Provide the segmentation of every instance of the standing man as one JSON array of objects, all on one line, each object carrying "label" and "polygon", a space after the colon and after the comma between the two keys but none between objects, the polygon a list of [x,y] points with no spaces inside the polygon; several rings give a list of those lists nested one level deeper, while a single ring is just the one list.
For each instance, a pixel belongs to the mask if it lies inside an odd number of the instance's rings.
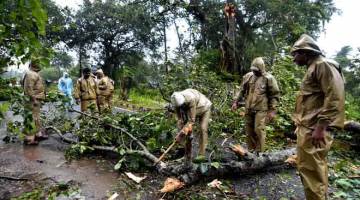
[{"label": "standing man", "polygon": [[23,80],[23,87],[25,96],[29,97],[25,104],[24,113],[24,122],[25,144],[37,144],[36,138],[42,139],[46,139],[47,135],[42,130],[40,114],[41,103],[45,98],[45,90],[43,81],[41,77],[38,73],[41,69],[38,63],[33,60],[30,64],[29,69],[26,73]]},{"label": "standing man", "polygon": [[280,93],[277,82],[273,76],[269,73],[265,71],[265,65],[263,59],[260,57],[258,57],[253,60],[250,68],[252,71],[246,74],[243,78],[240,90],[235,96],[232,106],[232,110],[235,111],[238,107],[238,103],[245,97],[245,114],[247,141],[248,149],[253,151],[260,152],[265,152],[266,123],[270,121],[275,117],[276,111],[276,107],[278,103]]},{"label": "standing man", "polygon": [[113,94],[114,90],[114,81],[107,76],[105,76],[103,71],[102,69],[98,69],[96,72],[96,74],[98,81],[98,102],[99,108],[100,113],[101,113],[107,110],[107,111],[111,111],[112,99]]},{"label": "standing man", "polygon": [[334,61],[324,58],[320,49],[313,39],[304,33],[295,43],[291,50],[294,62],[300,66],[306,66],[307,70],[301,84],[299,93],[296,100],[296,106],[293,118],[296,125],[297,141],[297,165],[304,188],[307,200],[327,200],[328,180],[327,155],[333,140],[330,132],[335,129],[342,129],[344,124],[344,106],[345,98],[343,78],[338,64]]},{"label": "standing man", "polygon": [[81,103],[81,111],[83,112],[87,111],[90,106],[92,106],[96,107],[97,103],[97,84],[95,79],[91,76],[91,72],[90,68],[84,68],[82,73],[82,77],[77,80],[76,85],[74,92],[74,97],[76,101],[77,104]]},{"label": "standing man", "polygon": [[70,101],[70,105],[74,104],[73,103],[72,93],[73,87],[72,79],[69,76],[67,72],[64,72],[63,75],[64,76],[60,78],[58,82],[58,87],[59,91],[65,95]]},{"label": "standing man", "polygon": [[[205,156],[206,149],[208,137],[208,124],[210,119],[212,103],[207,97],[198,91],[194,89],[188,89],[178,92],[174,92],[171,96],[171,102],[175,109],[177,119],[177,123],[178,129],[184,129],[184,128],[192,130],[192,127],[196,120],[196,116],[200,120],[200,124],[201,132],[198,136],[199,142],[199,149],[198,156]],[[188,164],[192,161],[191,155],[192,149],[190,136],[187,136],[185,144],[185,152],[186,164]],[[176,139],[179,143],[182,137],[183,139],[183,135],[177,135]],[[181,131],[180,134],[188,133],[186,131]]]}]

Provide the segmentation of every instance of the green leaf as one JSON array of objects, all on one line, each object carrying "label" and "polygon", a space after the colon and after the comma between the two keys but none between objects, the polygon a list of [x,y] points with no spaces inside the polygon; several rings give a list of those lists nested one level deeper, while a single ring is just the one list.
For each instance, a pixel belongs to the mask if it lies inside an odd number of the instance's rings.
[{"label": "green leaf", "polygon": [[218,162],[213,162],[212,161],[211,166],[217,169],[220,167],[220,163]]},{"label": "green leaf", "polygon": [[350,179],[339,179],[335,181],[336,185],[337,185],[342,188],[348,190],[346,189],[350,189],[353,188],[353,184],[348,180]]},{"label": "green leaf", "polygon": [[151,150],[158,148],[157,147],[157,142],[155,138],[149,138],[146,142],[146,146]]},{"label": "green leaf", "polygon": [[203,174],[205,174],[208,170],[209,169],[207,164],[205,163],[201,163],[200,166],[200,172]]},{"label": "green leaf", "polygon": [[126,151],[123,149],[122,149],[118,150],[118,151],[121,156],[125,155]]},{"label": "green leaf", "polygon": [[125,160],[124,156],[123,159],[122,157],[114,167],[115,170],[119,170],[122,166],[122,165]]},{"label": "green leaf", "polygon": [[40,0],[30,0],[30,4],[32,12],[33,17],[36,19],[36,24],[39,30],[39,32],[41,35],[45,35],[45,28],[47,21],[47,15],[43,8],[42,8]]}]

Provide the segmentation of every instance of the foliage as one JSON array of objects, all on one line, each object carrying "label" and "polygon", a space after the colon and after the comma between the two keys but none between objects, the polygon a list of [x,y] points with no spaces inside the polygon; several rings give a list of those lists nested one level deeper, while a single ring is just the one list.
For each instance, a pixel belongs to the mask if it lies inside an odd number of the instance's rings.
[{"label": "foliage", "polygon": [[[14,116],[18,115],[22,116],[24,120],[18,121],[9,121],[7,125],[7,131],[10,136],[17,136],[22,140],[26,134],[34,134],[35,127],[35,123],[32,117],[32,111],[30,98],[24,94],[22,89],[18,87],[14,87],[12,90],[11,98],[9,102],[10,106],[10,110],[12,111]],[[46,97],[45,102],[62,102],[57,107],[60,111],[64,111],[66,102],[67,104],[70,100],[66,97],[57,92],[50,91]],[[44,119],[50,120],[54,118],[49,116],[40,116]]]},{"label": "foliage", "polygon": [[196,27],[194,31],[198,37],[195,37],[195,46],[199,49],[219,49],[220,42],[224,36],[223,31],[225,28],[225,15],[222,11],[225,3],[231,3],[235,5],[236,31],[236,50],[241,62],[238,71],[243,73],[253,57],[260,56],[272,56],[273,52],[277,52],[282,46],[292,43],[303,33],[307,33],[316,36],[319,32],[324,23],[329,21],[332,15],[338,11],[335,7],[333,0],[315,1],[305,0],[303,1],[291,0],[284,3],[278,0],[253,0],[235,1],[192,1],[177,5],[180,9],[184,9],[193,16],[192,25]]},{"label": "foliage", "polygon": [[41,188],[39,187],[29,192],[24,193],[17,197],[11,199],[16,200],[29,200],[27,199],[38,200],[43,199],[54,200],[60,198],[68,197],[69,198],[79,198],[79,194],[80,192],[78,188],[74,186],[66,184],[60,183],[49,187],[44,186]]},{"label": "foliage", "polygon": [[151,9],[151,3],[135,4],[125,2],[111,1],[84,1],[83,5],[73,18],[68,30],[67,30],[69,38],[65,38],[67,44],[71,47],[75,47],[91,49],[99,53],[98,65],[102,66],[104,73],[115,79],[115,72],[125,65],[132,66],[141,61],[144,56],[145,49],[155,49],[157,46],[157,33],[153,31],[156,25],[153,19],[153,9]]},{"label": "foliage", "polygon": [[292,62],[292,58],[290,56],[286,56],[277,55],[275,58],[275,62],[271,68],[271,72],[277,81],[281,92],[279,104],[277,112],[278,116],[275,121],[275,129],[283,131],[292,131],[293,127],[292,128],[292,123],[291,116],[294,111],[295,101],[297,92],[299,91],[299,87],[303,76],[305,71],[305,68],[298,67]]},{"label": "foliage", "polygon": [[49,80],[53,81],[57,80],[62,76],[58,69],[54,68],[46,68],[40,71],[40,73],[41,77],[45,80]]},{"label": "foliage", "polygon": [[0,10],[2,11],[0,15],[0,21],[2,22],[0,26],[0,47],[1,45],[0,54],[1,55],[0,64],[1,68],[13,64],[16,59],[21,59],[22,64],[34,58],[38,58],[42,66],[49,66],[49,61],[48,57],[51,53],[50,49],[43,47],[41,40],[45,35],[46,31],[45,30],[47,19],[47,15],[39,0],[15,0],[17,1],[9,0],[0,1]]},{"label": "foliage", "polygon": [[333,198],[340,199],[357,199],[360,195],[360,182],[358,178],[360,174],[360,161],[356,152],[350,151],[343,149],[337,149],[331,152],[331,156],[329,171],[329,181],[331,185],[336,189],[333,195]]}]

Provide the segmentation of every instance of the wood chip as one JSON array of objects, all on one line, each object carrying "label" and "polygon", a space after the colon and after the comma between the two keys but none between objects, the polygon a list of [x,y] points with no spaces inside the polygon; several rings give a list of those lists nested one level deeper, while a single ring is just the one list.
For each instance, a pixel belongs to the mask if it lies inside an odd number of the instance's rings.
[{"label": "wood chip", "polygon": [[179,180],[175,178],[167,178],[164,184],[164,186],[160,191],[161,193],[165,193],[172,192],[181,188],[184,187],[185,184]]},{"label": "wood chip", "polygon": [[146,178],[147,178],[147,176],[141,177],[136,176],[130,172],[125,172],[125,173],[130,179],[139,184],[140,182]]},{"label": "wood chip", "polygon": [[245,156],[247,152],[247,150],[239,144],[235,144],[237,145],[231,145],[230,148],[232,151],[238,155],[243,156]]},{"label": "wood chip", "polygon": [[208,186],[214,188],[220,188],[220,187],[222,183],[221,181],[218,181],[218,179],[214,179],[212,182],[208,183]]},{"label": "wood chip", "polygon": [[114,193],[110,198],[107,199],[109,200],[114,200],[120,195],[118,193]]}]

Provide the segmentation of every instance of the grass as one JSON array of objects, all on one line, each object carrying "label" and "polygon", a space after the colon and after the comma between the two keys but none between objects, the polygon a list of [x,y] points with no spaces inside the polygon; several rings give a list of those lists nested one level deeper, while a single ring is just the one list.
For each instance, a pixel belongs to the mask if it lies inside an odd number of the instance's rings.
[{"label": "grass", "polygon": [[131,106],[134,110],[141,108],[154,110],[152,109],[162,109],[166,105],[166,101],[164,100],[163,99],[159,91],[157,90],[140,88],[142,89],[135,88],[130,91],[130,92],[128,101],[120,100],[119,97],[119,90],[116,90],[114,96],[114,105],[121,107],[127,107]]}]

